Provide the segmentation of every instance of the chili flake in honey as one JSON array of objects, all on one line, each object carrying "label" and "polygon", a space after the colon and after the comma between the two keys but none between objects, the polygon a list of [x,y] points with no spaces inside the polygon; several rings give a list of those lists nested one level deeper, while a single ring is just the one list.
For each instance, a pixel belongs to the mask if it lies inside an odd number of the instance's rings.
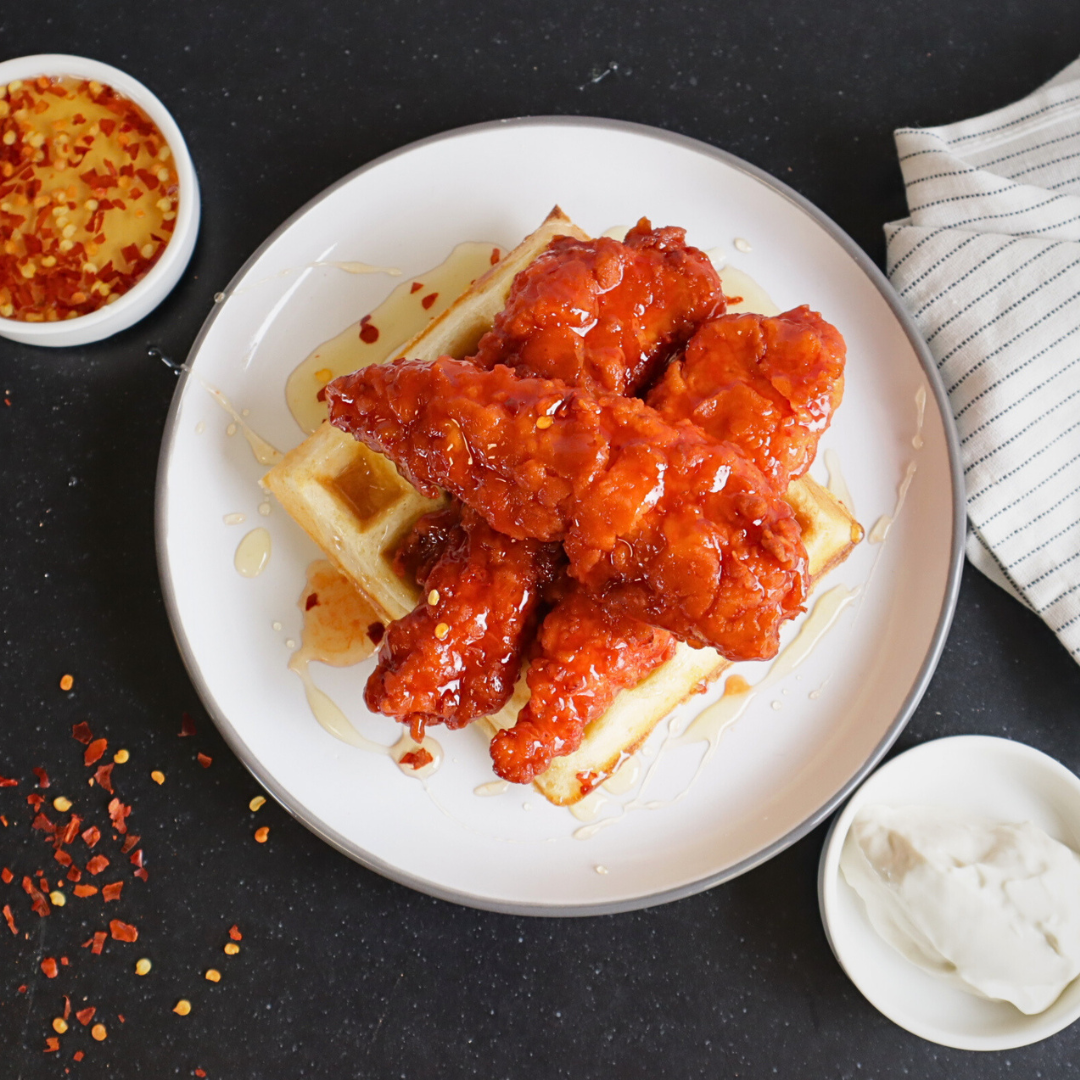
[{"label": "chili flake in honey", "polygon": [[30,322],[57,321],[82,316],[116,300],[141,280],[159,259],[175,228],[180,186],[170,147],[158,128],[139,106],[102,83],[87,79],[42,77],[0,85],[0,317]]}]

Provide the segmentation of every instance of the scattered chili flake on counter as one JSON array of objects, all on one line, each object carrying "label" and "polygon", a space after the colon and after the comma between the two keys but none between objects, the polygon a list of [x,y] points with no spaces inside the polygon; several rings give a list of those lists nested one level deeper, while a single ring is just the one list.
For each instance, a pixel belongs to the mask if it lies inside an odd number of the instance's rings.
[{"label": "scattered chili flake on counter", "polygon": [[14,876],[8,867],[3,867],[0,871],[0,879],[3,883],[8,884],[12,881]]},{"label": "scattered chili flake on counter", "polygon": [[41,788],[47,788],[52,786],[46,771],[43,767],[35,767],[31,770],[37,778],[37,786]]},{"label": "scattered chili flake on counter", "polygon": [[5,919],[10,930],[13,935],[18,935],[18,930],[13,915],[12,910],[9,904],[5,904],[2,910]]},{"label": "scattered chili flake on counter", "polygon": [[241,941],[243,936],[235,923],[229,930],[229,936],[234,941]]},{"label": "scattered chili flake on counter", "polygon": [[87,1026],[93,1018],[96,1012],[96,1007],[91,1006],[76,1012],[76,1018],[82,1026]]},{"label": "scattered chili flake on counter", "polygon": [[116,940],[126,942],[135,942],[138,938],[138,931],[136,927],[119,920],[110,920],[110,929],[112,937]]},{"label": "scattered chili flake on counter", "polygon": [[94,777],[95,782],[105,790],[108,794],[113,794],[114,791],[111,780],[111,775],[114,765],[111,763],[99,766],[95,772]]},{"label": "scattered chili flake on counter", "polygon": [[41,961],[40,965],[42,972],[50,979],[55,979],[58,975],[58,965],[56,960],[51,957],[46,957]]},{"label": "scattered chili flake on counter", "polygon": [[58,1038],[54,1036],[46,1038],[46,1048],[45,1053],[59,1052],[60,1043]]},{"label": "scattered chili flake on counter", "polygon": [[201,752],[198,752],[197,759],[200,765],[204,768],[208,768],[212,763],[212,757]]},{"label": "scattered chili flake on counter", "polygon": [[126,818],[131,814],[131,807],[122,803],[118,798],[113,798],[108,805],[108,812],[112,823],[117,832],[123,834],[127,832]]},{"label": "scattered chili flake on counter", "polygon": [[0,787],[10,787],[17,786],[19,782],[18,779],[0,776]]},{"label": "scattered chili flake on counter", "polygon": [[104,886],[102,889],[102,897],[105,902],[114,901],[118,901],[123,887],[123,881],[118,881]]},{"label": "scattered chili flake on counter", "polygon": [[75,739],[85,745],[90,743],[92,739],[92,734],[89,725],[85,722],[81,722],[72,726],[72,734]]},{"label": "scattered chili flake on counter", "polygon": [[196,732],[195,725],[190,715],[186,711],[182,713],[182,722],[181,729],[179,733],[179,737],[193,736]]},{"label": "scattered chili flake on counter", "polygon": [[118,299],[146,275],[160,257],[174,231],[180,194],[178,176],[169,146],[160,131],[140,107],[111,88],[93,80],[43,77],[9,83],[0,97],[0,297],[0,316],[28,322],[57,321],[82,316]]},{"label": "scattered chili flake on counter", "polygon": [[73,1058],[74,1061],[80,1061],[84,1058],[85,1054],[82,1050],[79,1050],[74,1053]]},{"label": "scattered chili flake on counter", "polygon": [[61,691],[68,692],[73,688],[74,680],[72,675],[68,674],[64,674],[61,678],[59,684]]},{"label": "scattered chili flake on counter", "polygon": [[84,754],[84,765],[89,766],[95,764],[103,755],[107,747],[107,740],[103,738],[90,742]]},{"label": "scattered chili flake on counter", "polygon": [[82,898],[88,897],[97,894],[99,890],[96,886],[88,885],[76,885],[73,890],[75,896]]},{"label": "scattered chili flake on counter", "polygon": [[96,855],[87,862],[85,869],[92,875],[97,875],[110,865],[110,860],[103,855]]}]

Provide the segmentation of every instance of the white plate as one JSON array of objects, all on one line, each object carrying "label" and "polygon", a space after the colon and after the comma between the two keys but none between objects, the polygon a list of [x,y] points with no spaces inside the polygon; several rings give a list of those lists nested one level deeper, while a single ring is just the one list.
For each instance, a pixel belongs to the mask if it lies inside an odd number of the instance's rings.
[{"label": "white plate", "polygon": [[1004,1050],[1027,1045],[1051,1036],[1080,1018],[1080,979],[1070,984],[1052,1006],[1039,1015],[1027,1016],[1008,1003],[987,1001],[966,993],[918,968],[889,946],[871,927],[861,900],[842,878],[839,867],[842,845],[855,816],[868,802],[895,805],[941,805],[1012,823],[1029,821],[1074,850],[1080,850],[1080,779],[1054,759],[1024,744],[986,736],[956,736],[919,745],[890,761],[864,783],[834,822],[822,852],[819,873],[819,900],[827,937],[840,964],[865,997],[890,1020],[918,1036],[946,1046],[968,1050]]},{"label": "white plate", "polygon": [[[754,867],[803,835],[828,813],[885,752],[920,698],[943,643],[958,586],[963,528],[955,440],[929,356],[880,273],[846,236],[799,196],[759,171],[707,145],[653,129],[609,121],[545,118],[464,128],[405,148],[349,175],[294,215],[251,257],[203,328],[174,401],[163,445],[158,488],[158,548],[164,590],[179,646],[205,705],[242,761],[283,805],[324,839],[365,865],[423,891],[478,907],[531,914],[578,915],[628,910],[688,895]],[[425,787],[381,758],[333,740],[311,717],[298,679],[286,669],[288,638],[299,639],[298,597],[315,547],[279,507],[260,519],[259,466],[202,384],[218,386],[263,437],[285,450],[302,440],[282,395],[286,376],[310,351],[376,305],[398,279],[349,273],[313,263],[356,260],[417,274],[441,262],[459,241],[480,239],[509,248],[535,227],[556,202],[592,234],[647,214],[656,224],[681,224],[699,248],[720,246],[784,308],[807,302],[840,327],[850,347],[845,402],[823,445],[838,452],[861,522],[892,513],[908,463],[918,463],[902,512],[884,545],[863,544],[824,586],[843,583],[862,592],[805,664],[759,700],[727,735],[702,776],[682,798],[655,812],[632,812],[585,842],[572,837],[581,824],[528,789],[477,799],[472,789],[492,777],[485,745],[474,731],[438,732],[448,760]],[[360,696],[370,663],[348,670],[319,669],[317,679],[368,737],[393,743],[397,725],[366,713]],[[651,774],[645,802],[669,801],[684,789],[705,746],[668,747]],[[232,568],[236,542],[254,524],[269,528],[274,552],[262,576],[245,580]],[[929,391],[921,449],[913,449],[919,388]],[[229,528],[223,515],[246,512],[247,524]],[[667,728],[662,724],[647,749],[655,752]],[[740,255],[734,238],[749,240],[753,252]]]}]

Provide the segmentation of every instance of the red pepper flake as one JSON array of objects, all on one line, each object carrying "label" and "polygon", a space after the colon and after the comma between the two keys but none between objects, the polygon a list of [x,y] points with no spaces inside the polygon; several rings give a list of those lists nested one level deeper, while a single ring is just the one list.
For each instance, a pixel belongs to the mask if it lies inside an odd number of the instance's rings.
[{"label": "red pepper flake", "polygon": [[87,1026],[91,1021],[96,1013],[96,1007],[88,1007],[76,1012],[75,1016],[82,1026]]},{"label": "red pepper flake", "polygon": [[63,1014],[63,1019],[68,1020],[71,1014],[71,1003],[69,995],[64,995],[64,1000],[65,1004]]},{"label": "red pepper flake", "polygon": [[423,288],[423,284],[418,281],[414,281],[411,286],[410,290],[410,294],[413,294]]},{"label": "red pepper flake", "polygon": [[5,904],[2,910],[5,919],[10,930],[13,935],[19,934],[15,923],[10,905]]},{"label": "red pepper flake", "polygon": [[237,925],[234,925],[229,928],[229,936],[234,941],[242,941],[242,934],[239,930]]},{"label": "red pepper flake", "polygon": [[206,1072],[201,1068],[196,1068],[194,1072],[195,1076],[202,1078],[207,1076]]},{"label": "red pepper flake", "polygon": [[103,755],[107,747],[107,739],[102,738],[93,741],[88,746],[84,756],[84,765],[89,766],[96,763]]},{"label": "red pepper flake", "polygon": [[38,813],[35,817],[32,823],[32,829],[42,831],[51,836],[55,833],[56,827],[51,821],[45,813]]},{"label": "red pepper flake", "polygon": [[17,786],[19,782],[18,779],[0,776],[0,787],[10,787]]},{"label": "red pepper flake", "polygon": [[96,855],[87,862],[86,869],[91,875],[96,875],[101,872],[110,865],[110,860],[103,855]]},{"label": "red pepper flake", "polygon": [[27,796],[27,803],[32,806],[35,810],[39,810],[45,801],[44,797],[35,793],[33,793]]},{"label": "red pepper flake", "polygon": [[106,902],[119,900],[124,881],[118,881],[102,887],[102,898]]},{"label": "red pepper flake", "polygon": [[417,750],[409,752],[402,756],[401,760],[401,764],[409,766],[414,770],[419,770],[431,762],[434,758],[429,751],[422,747]]},{"label": "red pepper flake", "polygon": [[39,885],[42,891],[47,894],[51,891],[47,880],[38,870],[39,876]]},{"label": "red pepper flake", "polygon": [[84,1058],[85,1054],[82,1050],[79,1050],[74,1053],[73,1058],[74,1061],[80,1061]]},{"label": "red pepper flake", "polygon": [[305,611],[308,611],[319,605],[319,598],[317,593],[313,592],[307,598],[305,602]]},{"label": "red pepper flake", "polygon": [[118,833],[125,834],[127,831],[126,817],[131,814],[131,807],[122,803],[118,798],[113,798],[108,805],[108,810],[110,818],[114,827]]},{"label": "red pepper flake", "polygon": [[134,263],[139,257],[139,248],[133,243],[121,249],[121,252],[126,260],[130,263]]},{"label": "red pepper flake", "polygon": [[494,265],[500,261],[501,255],[501,250],[497,247],[493,247],[490,258],[490,264]]},{"label": "red pepper flake", "polygon": [[57,977],[59,972],[57,962],[54,958],[46,957],[41,961],[40,965],[41,969],[48,979],[52,979]]},{"label": "red pepper flake", "polygon": [[60,960],[61,966],[69,966],[69,959],[65,956],[61,956]]},{"label": "red pepper flake", "polygon": [[99,829],[95,826],[91,825],[81,833],[82,838],[87,845],[92,848],[96,845],[100,838],[101,834]]},{"label": "red pepper flake", "polygon": [[49,916],[50,912],[49,905],[44,895],[34,886],[33,882],[29,876],[24,876],[22,883],[24,891],[31,897],[32,903],[32,910],[41,917]]},{"label": "red pepper flake", "polygon": [[122,846],[121,851],[122,854],[126,854],[139,843],[141,837],[134,834],[129,834],[125,839]]},{"label": "red pepper flake", "polygon": [[66,876],[69,881],[77,882],[81,880],[81,871],[73,865],[69,870]]},{"label": "red pepper flake", "polygon": [[144,856],[143,849],[140,848],[130,855],[130,863],[138,867],[142,867],[144,862]]},{"label": "red pepper flake", "polygon": [[116,125],[117,121],[110,119],[103,119],[98,122],[100,128],[106,135],[111,137]]},{"label": "red pepper flake", "polygon": [[104,930],[95,932],[92,941],[91,952],[96,955],[101,955],[108,936]]},{"label": "red pepper flake", "polygon": [[201,752],[198,752],[197,759],[200,765],[204,768],[208,768],[212,762],[212,757]]},{"label": "red pepper flake", "polygon": [[46,1038],[46,1046],[45,1053],[49,1053],[58,1052],[60,1047],[59,1038],[54,1036]]},{"label": "red pepper flake", "polygon": [[73,864],[73,860],[70,854],[61,848],[56,850],[54,854],[54,859],[62,866],[69,867]]},{"label": "red pepper flake", "polygon": [[82,819],[77,815],[72,815],[69,821],[60,834],[59,843],[63,845],[71,844],[76,838]]},{"label": "red pepper flake", "polygon": [[17,988],[17,992],[21,994],[27,993],[28,987],[25,983]]},{"label": "red pepper flake", "polygon": [[193,736],[196,732],[196,727],[189,713],[183,711],[182,716],[182,725],[179,733],[179,737]]},{"label": "red pepper flake", "polygon": [[366,343],[371,344],[378,340],[379,336],[379,331],[377,327],[370,323],[371,316],[370,314],[363,317],[360,323],[360,328],[359,335],[362,341]]},{"label": "red pepper flake", "polygon": [[117,920],[110,920],[110,929],[112,936],[115,940],[127,942],[135,942],[138,938],[138,932],[136,926]]},{"label": "red pepper flake", "polygon": [[89,725],[85,722],[81,722],[72,726],[72,733],[74,738],[85,745],[90,743],[92,739],[92,734]]},{"label": "red pepper flake", "polygon": [[94,895],[98,892],[98,888],[95,885],[75,885],[73,892],[76,897],[84,898]]},{"label": "red pepper flake", "polygon": [[8,884],[12,881],[14,876],[8,867],[3,867],[0,871],[0,879],[3,883]]},{"label": "red pepper flake", "polygon": [[124,1015],[118,1013],[117,1015],[119,1020],[122,1024],[127,1022],[126,1021]]},{"label": "red pepper flake", "polygon": [[438,292],[433,292],[423,297],[421,301],[422,306],[426,310],[430,309],[436,301],[438,297]]},{"label": "red pepper flake", "polygon": [[10,825],[5,815],[0,815],[0,824],[1,822],[6,829]]},{"label": "red pepper flake", "polygon": [[38,780],[37,786],[44,789],[51,786],[47,771],[42,767],[34,767],[32,770]]},{"label": "red pepper flake", "polygon": [[111,774],[114,766],[112,762],[106,765],[99,766],[94,775],[94,780],[98,784],[109,794],[113,794],[114,790],[111,781]]}]

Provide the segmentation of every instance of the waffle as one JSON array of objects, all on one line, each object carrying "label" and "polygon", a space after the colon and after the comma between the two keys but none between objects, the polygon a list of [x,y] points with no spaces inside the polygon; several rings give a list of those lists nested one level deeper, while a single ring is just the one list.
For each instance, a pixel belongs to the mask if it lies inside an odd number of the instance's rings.
[{"label": "waffle", "polygon": [[[391,564],[397,548],[418,518],[445,503],[421,496],[387,459],[326,423],[290,453],[265,477],[265,484],[328,557],[356,583],[387,623],[406,615],[420,600],[419,588],[395,574]],[[634,752],[669,711],[720,675],[730,663],[714,651],[680,644],[674,657],[632,689],[622,691],[606,713],[589,724],[579,750],[555,760],[533,785],[555,805],[572,805]],[[455,303],[397,351],[397,355],[427,360],[446,355],[460,358],[470,354],[506,302],[514,277],[540,254],[558,234],[588,239],[556,206],[544,223],[470,286]],[[785,496],[801,525],[812,583],[844,560],[862,536],[862,529],[842,504],[807,475],[791,484]],[[512,726],[529,693],[523,675],[510,702],[498,714],[477,723],[490,737],[498,728]]]}]

